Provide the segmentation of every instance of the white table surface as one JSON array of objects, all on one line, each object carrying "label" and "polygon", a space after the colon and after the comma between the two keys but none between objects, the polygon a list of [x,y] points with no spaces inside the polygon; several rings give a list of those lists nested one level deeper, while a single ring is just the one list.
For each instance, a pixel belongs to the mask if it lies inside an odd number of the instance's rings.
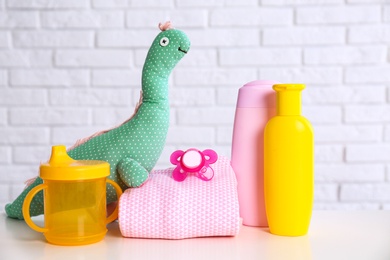
[{"label": "white table surface", "polygon": [[[70,247],[52,245],[47,243],[43,235],[32,230],[22,221],[7,218],[4,213],[0,214],[0,260],[36,259],[65,260],[132,259],[164,259],[171,260],[178,259],[182,260],[193,259],[243,259],[248,260],[252,259],[301,260],[312,259],[341,260],[390,260],[390,211],[314,211],[309,234],[302,237],[283,237],[270,234],[266,228],[257,228],[242,226],[239,235],[235,237],[202,238],[179,240],[138,239],[122,238],[117,223],[113,223],[108,226],[109,231],[103,241],[91,245]],[[36,223],[43,224],[42,218],[34,218]]]}]

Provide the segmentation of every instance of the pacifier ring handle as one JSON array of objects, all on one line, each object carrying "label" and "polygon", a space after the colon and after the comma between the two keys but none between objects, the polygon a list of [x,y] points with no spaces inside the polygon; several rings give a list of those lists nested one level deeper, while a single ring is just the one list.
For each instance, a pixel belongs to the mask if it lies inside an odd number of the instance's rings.
[{"label": "pacifier ring handle", "polygon": [[[214,175],[214,170],[210,167],[204,167],[197,173],[197,177],[202,180],[205,181],[211,181],[209,180],[213,179]],[[209,172],[207,171],[211,172],[211,176],[210,177],[206,177],[204,174],[204,173]]]}]

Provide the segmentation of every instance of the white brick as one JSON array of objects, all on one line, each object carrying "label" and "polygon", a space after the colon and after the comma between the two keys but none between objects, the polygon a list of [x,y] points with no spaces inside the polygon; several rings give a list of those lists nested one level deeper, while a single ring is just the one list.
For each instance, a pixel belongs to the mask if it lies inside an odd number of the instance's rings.
[{"label": "white brick", "polygon": [[238,29],[234,28],[220,29],[210,28],[212,29],[192,30],[186,30],[186,33],[191,40],[191,43],[194,49],[195,48],[206,46],[220,47],[233,46],[255,46],[259,45],[260,41],[260,32],[256,29],[248,29],[244,28]]},{"label": "white brick", "polygon": [[[212,148],[220,157],[223,156],[230,160],[231,156],[231,146],[230,144],[228,145],[213,145]],[[210,149],[210,147],[205,147],[201,149],[203,150],[206,149]]]},{"label": "white brick", "polygon": [[390,200],[390,184],[345,184],[341,186],[340,200],[344,201],[386,201]]},{"label": "white brick", "polygon": [[192,27],[205,27],[207,24],[207,12],[204,10],[198,10],[194,9],[190,10],[186,9],[174,10],[165,9],[167,10],[131,10],[126,13],[127,17],[126,22],[127,26],[131,28],[151,28],[156,29],[158,25],[158,21],[162,22],[170,20],[175,28]]},{"label": "white brick", "polygon": [[234,119],[234,115],[235,109],[232,107],[218,107],[212,108],[208,107],[204,108],[183,108],[177,111],[178,124],[183,125],[213,125],[217,126],[233,124]]},{"label": "white brick", "polygon": [[10,163],[11,159],[11,149],[10,147],[6,147],[2,146],[1,148],[0,146],[0,163],[2,164],[6,164]]},{"label": "white brick", "polygon": [[50,104],[57,106],[78,106],[76,107],[85,106],[124,106],[129,105],[130,101],[131,94],[131,90],[127,89],[81,89],[73,90],[75,89],[60,90],[56,89],[50,91]]},{"label": "white brick", "polygon": [[316,163],[327,162],[342,162],[344,158],[344,150],[343,146],[339,145],[324,145],[316,144],[315,147],[315,161]]},{"label": "white brick", "polygon": [[246,65],[293,65],[301,63],[301,55],[302,57],[301,49],[297,48],[245,48],[235,49],[224,49],[220,50],[219,55],[221,65],[231,65],[235,66]]},{"label": "white brick", "polygon": [[[216,66],[217,64],[217,51],[213,49],[199,49],[193,48],[195,49],[190,49],[190,51],[186,54],[185,58],[182,59],[179,64],[180,67],[200,67],[204,66],[207,67],[212,66]],[[140,56],[138,60],[139,60],[139,64],[143,64],[145,60],[146,56],[146,53],[142,60],[141,55]]]},{"label": "white brick", "polygon": [[98,70],[93,70],[92,75],[92,85],[97,86],[134,86],[141,87],[141,81],[142,71],[139,69],[133,69],[133,68],[129,70],[104,69]]},{"label": "white brick", "polygon": [[340,4],[344,3],[344,0],[262,0],[261,3],[263,5],[308,5],[317,5],[336,4]]},{"label": "white brick", "polygon": [[388,0],[347,0],[347,3],[353,3],[351,4],[358,3],[367,3],[371,4],[376,3],[388,3]]},{"label": "white brick", "polygon": [[382,143],[384,144],[376,144],[348,145],[346,148],[346,160],[349,162],[386,162],[390,161],[390,144],[386,143]]},{"label": "white brick", "polygon": [[97,132],[103,130],[108,129],[111,127],[97,126],[87,126],[87,122],[86,121],[85,125],[73,127],[67,126],[56,127],[52,127],[51,141],[52,143],[68,145],[68,147],[69,147],[76,143],[77,140],[88,137]]},{"label": "white brick", "polygon": [[[143,49],[145,48],[139,49],[137,48],[135,51],[135,65],[139,67],[143,67],[149,49]],[[188,55],[192,52],[192,50],[186,54],[186,58],[183,59],[180,63],[187,59]]]},{"label": "white brick", "polygon": [[381,140],[382,134],[382,126],[378,125],[367,126],[363,125],[364,126],[354,125],[328,125],[330,126],[322,125],[316,125],[314,128],[314,133],[315,141],[323,143],[336,142],[356,142],[373,141],[377,141]]},{"label": "white brick", "polygon": [[124,27],[124,13],[121,11],[49,11],[41,13],[42,25],[43,27],[52,28],[107,28]]},{"label": "white brick", "polygon": [[302,109],[302,115],[307,118],[310,122],[315,123],[333,123],[337,124],[342,122],[342,107],[340,106],[303,106]]},{"label": "white brick", "polygon": [[341,83],[343,74],[341,68],[333,67],[303,67],[299,68],[293,67],[279,67],[275,68],[260,68],[260,78],[265,78],[275,80],[281,82],[301,82],[307,84],[319,84],[317,85],[328,84]]},{"label": "white brick", "polygon": [[241,86],[238,86],[234,88],[218,88],[217,91],[217,104],[220,105],[230,105],[233,107],[235,107],[237,101],[238,93],[238,88]]},{"label": "white brick", "polygon": [[48,144],[50,134],[48,128],[26,127],[7,127],[5,128],[0,128],[0,144],[9,145],[14,145],[21,144],[19,145],[38,144]]},{"label": "white brick", "polygon": [[385,169],[383,165],[377,164],[316,164],[315,169],[315,182],[339,182],[343,183],[366,182],[380,182],[384,181],[385,177]]},{"label": "white brick", "polygon": [[390,6],[383,6],[383,20],[386,22],[390,22]]},{"label": "white brick", "polygon": [[10,46],[10,40],[9,33],[7,32],[2,31],[1,33],[0,31],[0,48],[5,48]]},{"label": "white brick", "polygon": [[120,31],[111,30],[107,31],[100,31],[97,36],[97,43],[99,47],[149,47],[156,36],[157,36],[158,32],[157,30],[134,30]]},{"label": "white brick", "polygon": [[390,122],[390,105],[364,105],[366,106],[360,105],[358,105],[353,106],[346,106],[345,109],[345,121],[354,123],[359,122],[368,122],[372,123],[379,122],[377,123],[386,122]]},{"label": "white brick", "polygon": [[130,1],[130,7],[141,7],[146,8],[148,7],[153,8],[172,7],[174,6],[173,0],[163,0],[165,1],[157,0],[143,0],[141,1]]},{"label": "white brick", "polygon": [[[11,196],[8,202],[6,203],[8,203],[13,200],[21,194],[24,189],[26,185],[23,183],[27,180],[24,176],[24,178],[19,180],[16,184],[11,184],[10,186],[11,192],[10,190],[11,195],[10,193]],[[39,169],[36,169],[35,175],[34,176],[32,172],[30,177],[32,178],[38,175],[39,173]]]},{"label": "white brick", "polygon": [[0,28],[34,28],[38,26],[39,20],[38,14],[37,12],[25,11],[7,11],[5,12],[0,12]]},{"label": "white brick", "polygon": [[257,0],[239,0],[241,1],[233,0],[225,0],[225,5],[228,6],[257,6],[258,2]]},{"label": "white brick", "polygon": [[336,184],[315,184],[315,188],[314,197],[315,201],[337,201],[338,199],[338,185]]},{"label": "white brick", "polygon": [[293,20],[293,10],[285,8],[281,9],[269,8],[237,8],[237,7],[233,9],[229,8],[211,10],[210,17],[210,22],[211,26],[243,26],[278,25],[283,25],[292,24]]},{"label": "white brick", "polygon": [[390,125],[386,125],[385,130],[385,139],[386,141],[390,141]]},{"label": "white brick", "polygon": [[332,6],[310,7],[301,7],[297,9],[296,14],[296,20],[298,24],[335,24],[358,23],[362,23],[379,22],[381,17],[381,10],[380,6],[339,6]]},{"label": "white brick", "polygon": [[233,131],[233,125],[231,126],[217,127],[217,144],[226,144],[231,145],[232,141]]},{"label": "white brick", "polygon": [[168,132],[167,139],[167,143],[173,145],[188,145],[192,144],[201,145],[210,145],[214,144],[215,135],[213,127],[179,127],[170,127]]},{"label": "white brick", "polygon": [[48,69],[44,69],[36,70],[29,69],[31,70],[13,70],[10,75],[11,85],[22,86],[84,86],[88,85],[89,81],[89,75],[88,71],[84,70],[70,70]]},{"label": "white brick", "polygon": [[64,50],[60,51],[57,51],[55,57],[55,64],[59,66],[68,67],[130,67],[132,56],[132,52],[125,50]]},{"label": "white brick", "polygon": [[226,0],[194,0],[188,1],[190,0],[176,0],[176,2],[177,6],[182,7],[210,7],[223,6],[225,1]]},{"label": "white brick", "polygon": [[2,85],[6,85],[7,83],[7,72],[4,70],[0,70],[0,86]]},{"label": "white brick", "polygon": [[7,89],[0,89],[0,104],[9,106],[10,105],[19,105],[23,106],[38,105],[45,105],[46,103],[47,95],[45,90],[41,90],[19,89],[11,89],[13,90]]},{"label": "white brick", "polygon": [[244,82],[248,82],[258,77],[257,76],[256,70],[252,68],[245,69],[243,68],[235,69],[215,68],[211,70],[204,68],[200,68],[196,69],[184,69],[176,70],[175,77],[175,84],[180,85],[205,85],[209,86],[214,84],[215,85],[235,85],[240,86]]},{"label": "white brick", "polygon": [[8,202],[10,192],[10,188],[9,185],[5,184],[0,184],[0,201],[3,202]]},{"label": "white brick", "polygon": [[372,90],[372,88],[367,88],[367,86],[360,87],[346,87],[342,86],[336,87],[312,87],[308,86],[302,93],[302,100],[303,104],[340,104],[357,103],[361,104],[368,103],[384,103],[386,96],[386,91],[385,87],[381,86],[375,86],[375,91]]},{"label": "white brick", "polygon": [[316,27],[302,27],[280,28],[267,28],[263,29],[263,43],[266,45],[306,45],[329,44],[340,44],[345,42],[345,28],[338,26],[318,26]]},{"label": "white brick", "polygon": [[10,109],[9,116],[10,114],[10,123],[13,125],[24,126],[28,125],[33,126],[63,125],[81,125],[86,123],[89,119],[89,114],[87,109],[83,109],[79,108],[76,109],[72,108],[30,108],[26,109],[22,108],[18,108],[14,109]]},{"label": "white brick", "polygon": [[390,80],[390,66],[369,66],[365,67],[350,67],[346,68],[345,75],[345,81],[349,83],[370,83],[370,84],[374,83],[389,82]]},{"label": "white brick", "polygon": [[49,146],[18,146],[13,149],[13,160],[15,163],[26,164],[33,164],[38,165],[49,160],[51,152],[51,150]]},{"label": "white brick", "polygon": [[54,0],[7,0],[7,6],[10,8],[21,8],[42,9],[50,9],[71,8],[81,8],[88,7],[89,5],[89,1],[87,0],[60,0],[62,1]]},{"label": "white brick", "polygon": [[389,182],[390,180],[390,164],[387,165],[386,176],[386,181]]},{"label": "white brick", "polygon": [[50,67],[52,64],[52,51],[46,50],[34,50],[30,51],[20,50],[0,50],[0,66],[3,67]]},{"label": "white brick", "polygon": [[304,60],[305,64],[312,64],[316,65],[321,64],[357,64],[374,63],[385,62],[387,57],[387,48],[384,46],[374,46],[352,47],[329,47],[309,48],[304,50]]},{"label": "white brick", "polygon": [[159,159],[154,168],[155,169],[164,169],[168,168],[173,167],[169,160],[170,156],[174,151],[178,150],[178,148],[172,145],[165,145]]},{"label": "white brick", "polygon": [[0,181],[3,182],[23,182],[33,177],[38,175],[39,171],[39,165],[27,166],[14,165],[6,166],[0,165],[0,172],[3,174],[0,174]]},{"label": "white brick", "polygon": [[[4,126],[7,125],[8,122],[7,109],[3,108],[1,109],[0,110],[0,126]],[[1,101],[0,103],[2,104]]]},{"label": "white brick", "polygon": [[170,88],[169,94],[169,98],[171,106],[174,107],[201,106],[212,105],[215,103],[215,92],[213,88],[193,88]]},{"label": "white brick", "polygon": [[108,128],[118,125],[122,123],[133,115],[134,111],[134,107],[130,107],[128,108],[124,108],[118,109],[120,108],[110,109],[112,108],[99,109],[97,108],[92,111],[93,115],[92,116],[93,118],[92,123],[96,125],[101,125],[108,126]]},{"label": "white brick", "polygon": [[381,208],[380,207],[379,203],[339,203],[341,202],[334,203],[336,202],[331,203],[319,202],[320,203],[315,202],[314,207],[315,210],[322,210],[343,211],[347,210],[351,211],[362,210],[378,210]]},{"label": "white brick", "polygon": [[353,43],[376,43],[389,42],[390,40],[390,25],[360,25],[358,26],[351,26],[348,31],[348,42]]},{"label": "white brick", "polygon": [[17,47],[75,47],[89,47],[93,46],[93,33],[89,31],[14,31],[13,34],[13,44]]},{"label": "white brick", "polygon": [[103,0],[93,0],[92,2],[92,6],[98,8],[123,8],[128,7],[129,1],[130,0],[109,0],[111,1]]}]

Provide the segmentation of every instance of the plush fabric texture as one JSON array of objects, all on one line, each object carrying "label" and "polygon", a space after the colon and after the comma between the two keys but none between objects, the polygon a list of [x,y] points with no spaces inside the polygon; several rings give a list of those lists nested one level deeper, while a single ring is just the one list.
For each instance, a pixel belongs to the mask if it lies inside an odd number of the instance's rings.
[{"label": "plush fabric texture", "polygon": [[[146,181],[150,172],[159,158],[164,147],[169,125],[170,112],[168,98],[168,78],[176,64],[181,60],[190,48],[190,42],[187,36],[181,31],[164,27],[164,31],[160,32],[151,45],[144,64],[142,76],[142,103],[133,117],[120,126],[102,134],[96,136],[68,151],[69,156],[76,160],[98,160],[107,161],[111,166],[108,178],[118,183],[123,190],[132,187],[138,187]],[[35,181],[26,188],[14,202],[6,205],[6,212],[9,217],[23,219],[22,206],[25,197],[32,188],[42,183],[42,179],[38,177]],[[43,196],[41,191],[32,201],[30,209],[31,216],[43,214]],[[112,185],[107,185],[107,204],[117,200],[116,193]]]},{"label": "plush fabric texture", "polygon": [[234,236],[238,234],[240,224],[236,177],[230,165],[230,161],[225,157],[221,156],[217,162],[211,166],[216,174],[211,181],[204,181],[194,176],[189,176],[182,182],[175,181],[172,177],[173,168],[162,170],[156,170],[151,173],[148,181],[138,189],[127,189],[119,200],[119,224],[121,233],[124,237],[143,238],[176,239],[216,236]]}]

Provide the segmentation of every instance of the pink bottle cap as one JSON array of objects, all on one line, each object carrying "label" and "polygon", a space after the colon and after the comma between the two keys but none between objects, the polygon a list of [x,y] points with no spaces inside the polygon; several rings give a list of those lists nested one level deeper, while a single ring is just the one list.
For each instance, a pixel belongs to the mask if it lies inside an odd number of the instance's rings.
[{"label": "pink bottle cap", "polygon": [[237,108],[276,108],[276,96],[275,91],[271,88],[275,84],[280,84],[280,82],[268,80],[258,80],[247,83],[239,89],[237,104]]}]

